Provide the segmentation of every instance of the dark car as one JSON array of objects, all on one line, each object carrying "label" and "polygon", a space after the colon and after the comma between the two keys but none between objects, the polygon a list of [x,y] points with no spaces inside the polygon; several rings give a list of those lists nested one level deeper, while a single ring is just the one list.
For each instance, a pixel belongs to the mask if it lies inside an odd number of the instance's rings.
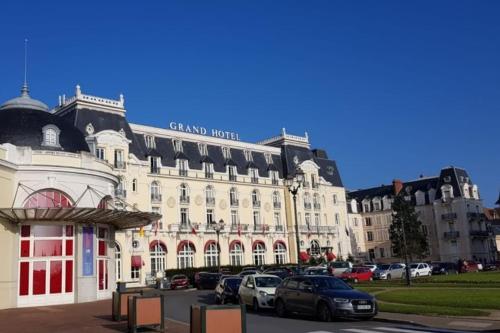
[{"label": "dark car", "polygon": [[222,274],[218,273],[204,272],[200,272],[198,276],[197,287],[199,289],[215,289],[219,281]]},{"label": "dark car", "polygon": [[293,275],[294,274],[292,270],[286,267],[273,267],[275,268],[270,268],[266,269],[263,273],[264,274],[274,275],[280,277],[281,279],[285,279],[285,278]]},{"label": "dark car", "polygon": [[257,274],[259,272],[255,270],[245,270],[241,271],[238,275],[238,276],[243,277],[249,275]]},{"label": "dark car", "polygon": [[309,267],[304,270],[304,275],[322,275],[329,276],[331,275],[327,268],[321,267]]},{"label": "dark car", "polygon": [[172,289],[177,289],[188,288],[189,286],[189,280],[187,276],[186,275],[178,274],[179,275],[174,275],[171,280],[170,287]]},{"label": "dark car", "polygon": [[216,304],[238,303],[238,292],[242,279],[241,277],[235,276],[229,276],[231,277],[222,278],[215,289],[215,300]]},{"label": "dark car", "polygon": [[433,262],[432,265],[432,275],[439,275],[458,274],[459,271],[456,263],[450,262]]},{"label": "dark car", "polygon": [[372,319],[378,312],[376,299],[372,296],[364,292],[354,289],[340,279],[329,276],[297,276],[288,278],[280,284],[276,290],[275,303],[275,309],[278,316],[283,317],[290,313],[308,314],[314,316],[323,321],[331,321],[333,317],[345,317],[363,319]]}]

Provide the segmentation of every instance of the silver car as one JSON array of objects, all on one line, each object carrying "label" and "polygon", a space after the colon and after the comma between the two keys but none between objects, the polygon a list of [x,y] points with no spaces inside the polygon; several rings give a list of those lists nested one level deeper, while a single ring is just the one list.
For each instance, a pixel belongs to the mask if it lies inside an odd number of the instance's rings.
[{"label": "silver car", "polygon": [[405,277],[405,264],[399,263],[393,263],[395,264],[390,264],[378,265],[378,268],[375,270],[374,274],[374,278],[377,279],[388,279],[386,280],[395,279],[400,279]]}]

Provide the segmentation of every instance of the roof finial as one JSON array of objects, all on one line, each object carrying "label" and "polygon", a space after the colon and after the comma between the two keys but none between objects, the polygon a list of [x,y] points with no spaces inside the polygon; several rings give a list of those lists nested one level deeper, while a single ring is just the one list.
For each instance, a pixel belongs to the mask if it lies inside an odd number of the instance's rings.
[{"label": "roof finial", "polygon": [[29,90],[27,82],[27,50],[28,40],[26,37],[24,41],[25,46],[24,53],[24,82],[21,91],[21,96],[28,96],[29,94]]}]

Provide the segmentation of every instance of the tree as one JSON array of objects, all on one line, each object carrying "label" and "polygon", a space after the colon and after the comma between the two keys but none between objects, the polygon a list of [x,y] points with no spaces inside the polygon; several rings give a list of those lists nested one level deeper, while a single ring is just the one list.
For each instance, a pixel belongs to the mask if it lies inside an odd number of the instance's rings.
[{"label": "tree", "polygon": [[428,255],[428,245],[427,238],[422,228],[422,223],[418,220],[418,215],[415,211],[414,205],[409,201],[405,200],[404,195],[400,194],[396,196],[392,205],[393,215],[393,220],[389,230],[393,253],[395,257],[405,258],[405,240],[406,242],[406,254],[412,262],[414,258],[422,258]]}]

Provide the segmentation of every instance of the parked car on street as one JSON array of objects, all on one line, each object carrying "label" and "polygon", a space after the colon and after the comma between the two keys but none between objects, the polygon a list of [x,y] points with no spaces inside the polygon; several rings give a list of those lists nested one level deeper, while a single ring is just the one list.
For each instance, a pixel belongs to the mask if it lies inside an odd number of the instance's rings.
[{"label": "parked car on street", "polygon": [[331,275],[327,268],[321,266],[317,266],[315,267],[309,267],[304,270],[304,275],[324,275],[329,276]]},{"label": "parked car on street", "polygon": [[379,265],[376,271],[375,270],[374,278],[377,279],[397,279],[404,278],[405,276],[405,265],[401,263],[393,263],[395,264],[391,264]]},{"label": "parked car on street", "polygon": [[240,304],[251,305],[253,310],[257,311],[263,308],[274,308],[274,300],[276,287],[281,283],[282,279],[274,275],[260,274],[252,274],[244,277],[240,285],[238,295],[239,293],[239,300]]},{"label": "parked car on street", "polygon": [[243,277],[249,275],[259,274],[258,273],[258,271],[254,270],[245,270],[241,271],[238,275],[238,276]]},{"label": "parked car on street", "polygon": [[172,277],[170,284],[170,288],[173,289],[185,289],[189,287],[189,280],[187,276],[182,274],[177,274]]},{"label": "parked car on street", "polygon": [[215,289],[216,286],[220,279],[221,275],[220,273],[202,272],[200,272],[198,277],[197,286],[198,289]]},{"label": "parked car on street", "polygon": [[264,270],[263,274],[266,274],[275,275],[283,279],[285,278],[293,275],[293,271],[290,269],[286,267],[273,267],[265,270]]},{"label": "parked car on street", "polygon": [[356,283],[363,281],[373,281],[373,274],[369,267],[354,267],[351,269],[347,270],[343,273],[340,276],[341,279],[345,281],[352,281]]},{"label": "parked car on street", "polygon": [[473,261],[464,261],[461,269],[461,273],[474,272],[479,272],[479,267],[477,263]]},{"label": "parked car on street", "polygon": [[432,265],[432,275],[441,275],[458,274],[458,268],[456,263],[448,262],[433,262]]},{"label": "parked car on street", "polygon": [[338,277],[344,272],[348,269],[350,269],[354,266],[351,262],[345,261],[333,261],[328,264],[328,269],[332,275]]},{"label": "parked car on street", "polygon": [[428,264],[424,263],[413,263],[411,264],[410,265],[410,271],[411,277],[430,276],[432,273],[432,271]]},{"label": "parked car on street", "polygon": [[372,273],[373,272],[377,269],[377,264],[367,263],[365,264],[364,264],[361,266],[359,267],[368,267]]},{"label": "parked car on street", "polygon": [[242,278],[237,276],[228,277],[222,278],[215,289],[215,300],[216,304],[238,303],[238,293]]},{"label": "parked car on street", "polygon": [[275,310],[278,316],[283,317],[293,313],[306,314],[314,316],[323,321],[330,321],[335,317],[346,317],[364,319],[372,319],[377,313],[377,303],[374,297],[366,293],[354,289],[340,279],[329,276],[295,276],[286,279],[276,290]]}]

